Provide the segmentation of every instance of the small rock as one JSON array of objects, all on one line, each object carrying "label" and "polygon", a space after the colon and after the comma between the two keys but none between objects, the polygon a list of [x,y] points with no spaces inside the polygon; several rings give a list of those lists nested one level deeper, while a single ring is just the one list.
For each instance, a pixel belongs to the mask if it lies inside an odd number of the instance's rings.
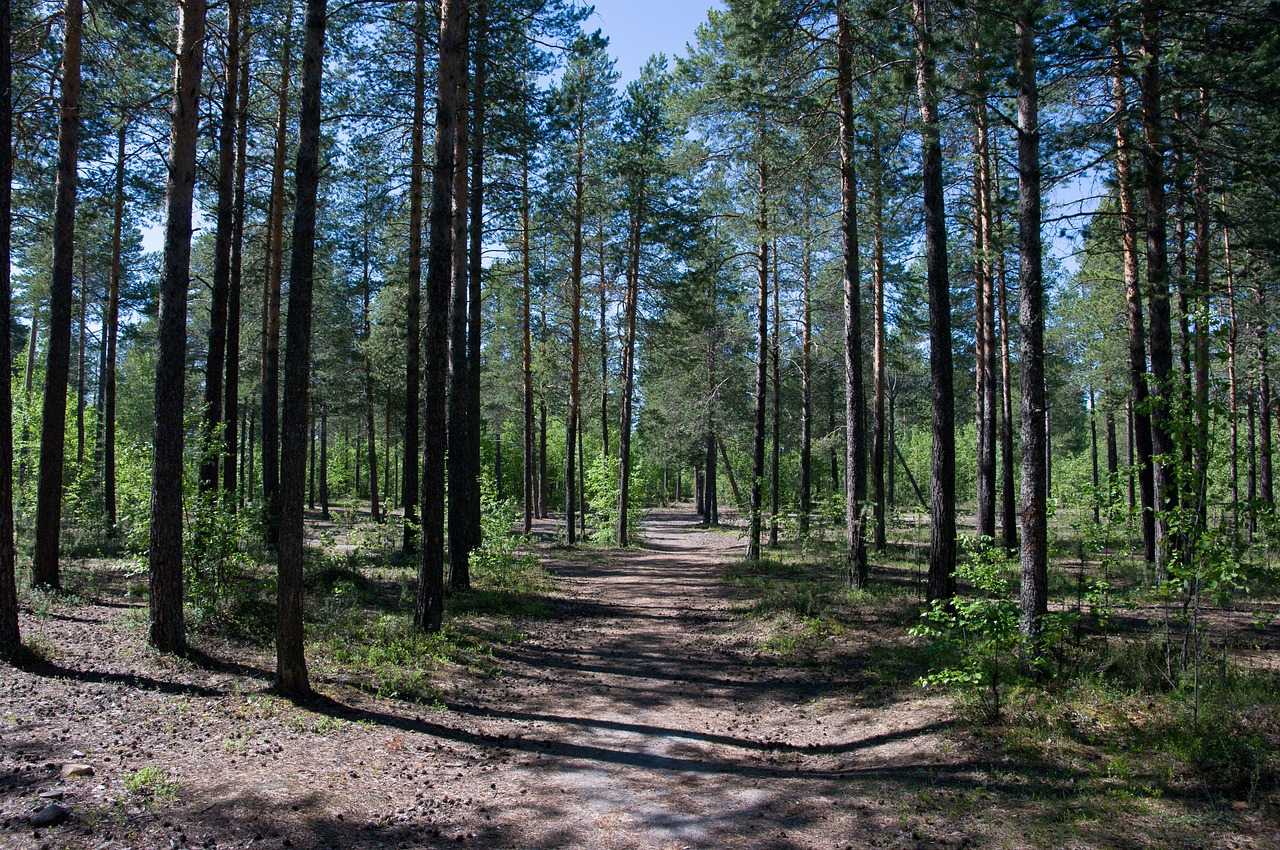
[{"label": "small rock", "polygon": [[61,788],[53,788],[40,792],[38,796],[42,799],[49,800],[61,800],[65,794],[65,790]]},{"label": "small rock", "polygon": [[82,763],[67,763],[62,765],[60,773],[63,778],[72,778],[85,777],[94,775],[94,769],[91,765]]},{"label": "small rock", "polygon": [[70,809],[57,803],[49,803],[31,815],[29,821],[32,827],[44,827],[55,826],[66,821],[70,814]]}]

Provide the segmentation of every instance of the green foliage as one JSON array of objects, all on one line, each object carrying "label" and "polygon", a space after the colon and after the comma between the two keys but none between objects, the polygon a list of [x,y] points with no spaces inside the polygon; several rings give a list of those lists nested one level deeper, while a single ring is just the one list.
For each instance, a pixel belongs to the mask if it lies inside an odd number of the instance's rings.
[{"label": "green foliage", "polygon": [[486,467],[481,476],[481,517],[482,543],[471,554],[471,570],[477,586],[506,591],[528,591],[534,589],[544,589],[543,575],[536,557],[519,549],[522,540],[514,531],[521,516],[521,509],[514,498],[499,499],[492,475]]},{"label": "green foliage", "polygon": [[969,558],[957,568],[957,579],[969,587],[951,601],[937,600],[921,615],[921,621],[910,633],[932,642],[944,660],[934,671],[920,679],[920,684],[927,687],[949,687],[977,696],[989,720],[1001,714],[1002,691],[1017,675],[1017,654],[1023,642],[1018,623],[1019,609],[1007,577],[1011,562],[1002,547],[980,544],[970,546]]},{"label": "green foliage", "polygon": [[[616,540],[620,503],[621,459],[614,455],[597,454],[586,469],[585,484],[588,527],[590,531],[590,539],[593,543],[608,545]],[[639,463],[633,461],[631,472],[631,495],[628,506],[628,524],[633,529],[637,529],[640,516],[640,495],[635,489],[638,481],[643,480],[644,474]]]},{"label": "green foliage", "polygon": [[129,794],[151,804],[170,803],[178,797],[179,785],[162,768],[148,765],[124,776],[124,785]]},{"label": "green foliage", "polygon": [[184,578],[188,604],[195,625],[208,628],[224,628],[234,625],[253,606],[259,590],[251,575],[259,560],[254,555],[263,534],[258,518],[253,511],[239,511],[215,498],[198,496],[188,501],[190,506],[184,524]]}]

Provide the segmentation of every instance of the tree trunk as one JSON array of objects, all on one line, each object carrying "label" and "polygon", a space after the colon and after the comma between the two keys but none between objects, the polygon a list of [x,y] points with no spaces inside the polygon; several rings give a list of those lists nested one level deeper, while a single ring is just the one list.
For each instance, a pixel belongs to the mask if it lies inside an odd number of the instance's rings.
[{"label": "tree trunk", "polygon": [[586,129],[581,101],[576,106],[576,150],[573,176],[572,249],[569,286],[570,344],[570,371],[569,404],[566,420],[565,494],[565,524],[567,541],[571,546],[576,540],[575,520],[576,516],[576,459],[575,455],[579,413],[581,294],[583,251],[583,227],[585,183]]},{"label": "tree trunk", "polygon": [[1258,497],[1265,507],[1274,507],[1271,391],[1269,377],[1268,322],[1267,301],[1264,279],[1259,274],[1255,286],[1254,294],[1256,322],[1254,327],[1257,351],[1258,417]]},{"label": "tree trunk", "polygon": [[59,554],[63,484],[65,422],[70,349],[70,327],[73,291],[75,243],[76,192],[80,119],[80,67],[83,8],[81,0],[66,0],[64,15],[64,38],[53,230],[53,257],[50,284],[50,315],[43,406],[36,528],[32,561],[32,585],[60,589]]},{"label": "tree trunk", "polygon": [[933,434],[931,492],[931,536],[927,595],[930,600],[949,598],[955,594],[955,443],[951,324],[942,165],[935,85],[935,65],[928,0],[913,0],[917,44],[916,71],[923,135],[922,147],[927,283],[929,298],[930,367],[933,405]]},{"label": "tree trunk", "polygon": [[1131,397],[1130,413],[1133,419],[1131,450],[1136,456],[1138,481],[1141,497],[1144,556],[1148,564],[1155,564],[1156,544],[1151,422],[1148,403],[1147,364],[1142,297],[1139,286],[1138,223],[1130,173],[1130,146],[1127,112],[1125,53],[1119,36],[1120,24],[1117,18],[1113,23],[1112,51],[1113,97],[1116,114],[1115,139],[1115,172],[1119,202],[1122,240],[1122,265],[1126,299]]},{"label": "tree trunk", "polygon": [[[475,101],[473,118],[470,201],[471,205],[468,288],[468,331],[467,335],[468,365],[466,393],[467,425],[466,461],[468,467],[465,516],[468,546],[471,551],[482,545],[481,468],[481,385],[483,304],[482,294],[484,221],[484,181],[487,83],[488,73],[488,15],[487,0],[478,0],[476,10]],[[458,576],[455,586],[469,587],[469,575]],[[495,480],[500,492],[500,479]]]},{"label": "tree trunk", "polygon": [[723,439],[717,436],[717,441],[720,451],[721,458],[725,467],[725,471],[730,483],[731,490],[733,494],[736,506],[740,509],[744,502],[740,492],[736,478]]},{"label": "tree trunk", "polygon": [[[624,308],[625,333],[622,369],[623,385],[621,419],[619,431],[619,456],[620,464],[619,501],[616,539],[620,548],[629,545],[628,515],[630,499],[631,443],[636,337],[636,328],[641,240],[645,199],[643,185],[631,211],[628,244],[628,259]],[[607,413],[607,391],[602,401],[602,413]],[[601,298],[605,296],[603,269],[602,263]],[[602,343],[602,366],[608,362],[603,359],[604,352]],[[607,444],[607,427],[603,435]],[[602,333],[604,328],[602,312]]]},{"label": "tree trunk", "polygon": [[462,73],[459,78],[457,99],[459,112],[455,127],[452,212],[451,289],[449,320],[449,387],[447,397],[447,546],[451,589],[464,590],[469,587],[469,558],[471,542],[467,527],[469,478],[478,471],[469,469],[467,400],[469,379],[467,336],[468,266],[468,242],[469,192],[467,167],[469,154],[468,93],[468,20],[464,15],[462,41]]},{"label": "tree trunk", "polygon": [[1194,496],[1196,509],[1197,530],[1202,531],[1207,527],[1207,512],[1210,448],[1209,443],[1210,421],[1209,392],[1209,334],[1211,286],[1210,275],[1210,231],[1207,170],[1205,145],[1208,131],[1208,103],[1205,88],[1199,90],[1200,108],[1193,167],[1194,259],[1195,300],[1194,349],[1194,403],[1195,421],[1194,444]]},{"label": "tree trunk", "polygon": [[996,434],[997,430],[995,308],[993,251],[993,234],[991,161],[987,110],[985,96],[978,106],[978,189],[979,209],[978,224],[982,245],[979,279],[981,314],[978,330],[981,341],[976,367],[981,391],[978,399],[979,441],[977,455],[978,503],[977,532],[983,537],[994,538],[996,531]]},{"label": "tree trunk", "polygon": [[837,83],[839,106],[839,144],[841,191],[841,236],[843,259],[844,354],[846,410],[846,578],[851,587],[865,587],[869,579],[869,568],[863,531],[863,505],[866,499],[865,484],[866,451],[865,446],[862,354],[861,289],[857,224],[857,187],[853,98],[852,54],[853,48],[851,28],[844,6],[837,10],[837,44],[838,60]]},{"label": "tree trunk", "polygon": [[1143,67],[1141,79],[1144,140],[1142,148],[1147,197],[1147,280],[1150,305],[1150,356],[1154,385],[1151,395],[1152,454],[1161,459],[1155,465],[1154,484],[1159,506],[1156,518],[1156,556],[1157,580],[1164,580],[1171,553],[1177,549],[1170,523],[1179,495],[1172,421],[1174,384],[1172,344],[1170,328],[1169,278],[1162,133],[1159,10],[1156,0],[1142,0],[1141,52]]},{"label": "tree trunk", "polygon": [[537,494],[538,492],[538,516],[542,519],[547,518],[549,507],[547,503],[547,431],[545,389],[539,399],[539,441]]},{"label": "tree trunk", "polygon": [[599,219],[597,236],[599,273],[599,317],[600,339],[601,393],[600,407],[602,451],[605,456],[609,456],[610,440],[608,422],[608,346],[607,305],[608,295],[606,261],[606,243],[604,233],[604,216]]},{"label": "tree trunk", "polygon": [[186,649],[183,604],[183,462],[187,296],[190,286],[190,261],[200,83],[202,73],[206,10],[204,0],[191,0],[179,6],[177,52],[166,202],[165,240],[159,294],[158,350],[155,383],[155,426],[150,529],[150,643],[163,652],[181,652]]},{"label": "tree trunk", "polygon": [[264,296],[264,316],[261,367],[262,413],[261,423],[263,500],[267,543],[272,546],[278,545],[280,514],[279,487],[280,466],[279,373],[280,312],[283,259],[284,170],[288,141],[287,135],[289,80],[291,68],[291,35],[293,19],[293,3],[289,1],[285,20],[277,108],[268,227],[268,254]]},{"label": "tree trunk", "polygon": [[326,521],[330,519],[328,474],[328,439],[327,416],[327,404],[321,402],[320,425],[320,458],[319,465],[320,481],[319,486],[321,507],[323,517]]},{"label": "tree trunk", "polygon": [[777,241],[775,236],[772,247],[774,297],[772,307],[773,315],[773,323],[771,332],[772,398],[772,430],[770,468],[771,507],[769,533],[769,546],[775,549],[778,545],[778,530],[780,503],[780,487],[781,387],[780,298],[780,281],[778,263]]},{"label": "tree trunk", "polygon": [[316,455],[317,425],[313,410],[308,418],[309,424],[309,445],[307,454],[309,466],[307,503],[310,510],[315,510],[316,480]]},{"label": "tree trunk", "polygon": [[117,530],[116,429],[117,389],[116,382],[120,288],[123,271],[122,248],[122,233],[125,196],[125,165],[127,121],[122,113],[117,130],[112,235],[112,257],[109,277],[106,314],[104,318],[105,354],[103,381],[103,504],[108,536],[113,540]]},{"label": "tree trunk", "polygon": [[998,290],[1000,322],[1001,416],[1000,432],[1001,450],[1001,529],[1004,548],[1011,553],[1018,548],[1017,515],[1014,485],[1013,395],[1010,359],[1010,320],[1003,236],[1003,208],[999,193],[1000,160],[998,151],[993,151],[994,168],[990,170],[993,200],[990,205],[995,223],[995,230],[993,251]]},{"label": "tree trunk", "polygon": [[14,540],[13,491],[12,359],[11,288],[12,187],[12,16],[10,0],[0,0],[0,92],[0,364],[5,379],[0,381],[0,659],[15,660],[21,651],[15,569],[16,559]]},{"label": "tree trunk", "polygon": [[450,286],[453,250],[453,217],[455,157],[458,122],[465,120],[465,104],[459,101],[466,72],[467,0],[442,0],[436,122],[435,157],[430,214],[430,241],[427,284],[428,296],[425,361],[426,390],[423,408],[425,434],[421,498],[422,535],[422,555],[414,621],[420,631],[437,632],[443,622],[445,458],[442,450],[446,440],[446,400]]},{"label": "tree trunk", "polygon": [[800,461],[799,528],[802,536],[808,536],[810,525],[810,516],[813,510],[812,497],[813,482],[812,465],[813,404],[812,277],[812,201],[806,195],[806,202],[801,263],[802,306],[803,313],[801,365],[802,399],[802,428]]},{"label": "tree trunk", "polygon": [[[762,507],[762,483],[764,472],[765,421],[768,353],[769,267],[767,189],[767,168],[762,149],[758,154],[758,208],[757,219],[758,255],[757,351],[755,395],[755,414],[752,476],[750,502],[750,519],[747,561],[759,561],[761,557]],[[757,143],[763,148],[764,130],[762,122]]]},{"label": "tree trunk", "polygon": [[86,342],[88,295],[88,275],[85,263],[85,254],[82,250],[81,257],[80,291],[77,367],[76,411],[77,449],[76,463],[78,472],[83,465],[85,450],[86,370]]},{"label": "tree trunk", "polygon": [[33,298],[31,307],[32,317],[28,341],[24,374],[24,408],[27,414],[23,418],[23,430],[21,438],[21,448],[18,477],[19,489],[25,487],[27,468],[29,457],[29,427],[34,375],[34,363],[36,355],[39,326],[39,307]]},{"label": "tree trunk", "polygon": [[307,0],[299,116],[299,139],[295,169],[296,195],[292,234],[280,459],[280,521],[278,575],[278,612],[276,688],[292,697],[302,697],[311,693],[304,652],[303,599],[303,570],[304,530],[302,504],[308,394],[310,386],[311,342],[317,202],[321,166],[319,157],[323,58],[326,20],[326,0]]},{"label": "tree trunk", "polygon": [[873,425],[871,439],[871,473],[873,516],[873,543],[877,552],[883,552],[886,546],[886,503],[885,478],[886,394],[887,370],[885,352],[885,263],[883,214],[884,210],[883,183],[884,171],[879,122],[872,128],[872,181],[870,198],[873,234],[873,346],[872,361],[873,401]]},{"label": "tree trunk", "polygon": [[1094,493],[1092,498],[1094,519],[1095,526],[1100,523],[1100,511],[1102,498],[1100,486],[1096,413],[1096,396],[1093,388],[1089,386],[1088,393],[1091,473],[1091,481]]},{"label": "tree trunk", "polygon": [[425,35],[426,21],[425,0],[416,0],[413,37],[414,43],[414,101],[411,132],[411,156],[408,266],[406,308],[406,371],[403,468],[402,482],[404,511],[402,547],[405,554],[413,553],[417,544],[418,525],[416,513],[419,499],[419,412],[422,404],[420,384],[421,354],[421,292],[425,95]]},{"label": "tree trunk", "polygon": [[235,132],[239,66],[240,0],[227,0],[227,52],[218,137],[218,171],[215,238],[204,402],[200,470],[200,492],[205,495],[215,492],[218,486],[221,448],[226,435],[222,434],[223,373],[225,362],[234,203],[236,137]]},{"label": "tree trunk", "polygon": [[364,405],[365,423],[369,436],[367,447],[371,519],[375,522],[382,522],[383,515],[379,497],[378,462],[376,442],[375,408],[373,386],[373,370],[368,348],[368,344],[371,334],[371,289],[369,233],[372,224],[366,217],[363,236],[362,317],[362,335],[365,343],[363,361]]},{"label": "tree trunk", "polygon": [[699,513],[703,514],[705,524],[709,527],[717,527],[719,523],[717,485],[716,453],[717,441],[714,432],[708,432],[705,438],[705,463],[707,472],[705,484],[699,479],[700,486],[698,490],[699,506]]},{"label": "tree trunk", "polygon": [[1042,265],[1038,95],[1036,60],[1034,7],[1028,2],[1020,5],[1016,21],[1017,37],[1018,116],[1017,123],[1019,190],[1020,294],[1019,322],[1021,331],[1022,397],[1021,414],[1023,455],[1021,489],[1021,628],[1033,655],[1039,655],[1043,618],[1047,610],[1047,437],[1044,368],[1044,317]]},{"label": "tree trunk", "polygon": [[[535,506],[541,503],[537,495],[539,480],[535,468],[535,435],[532,370],[530,218],[529,165],[530,152],[526,143],[521,155],[521,193],[520,197],[521,241],[521,306],[523,433],[523,528],[525,535],[531,532]],[[527,111],[528,97],[526,76],[522,76],[522,108]]]},{"label": "tree trunk", "polygon": [[1235,285],[1229,226],[1224,223],[1222,230],[1224,264],[1226,284],[1227,355],[1228,392],[1230,440],[1229,459],[1233,541],[1238,543],[1240,535],[1239,496],[1239,392],[1237,380],[1237,349],[1239,338],[1236,305]]},{"label": "tree trunk", "polygon": [[238,99],[236,109],[236,145],[228,299],[224,396],[225,437],[223,451],[222,486],[225,504],[234,510],[236,506],[237,481],[236,472],[236,450],[240,418],[239,391],[242,303],[243,254],[246,206],[245,188],[247,171],[248,130],[247,125],[249,108],[251,51],[249,43],[251,15],[250,0],[241,0],[241,31],[240,42],[241,65],[238,75]]}]

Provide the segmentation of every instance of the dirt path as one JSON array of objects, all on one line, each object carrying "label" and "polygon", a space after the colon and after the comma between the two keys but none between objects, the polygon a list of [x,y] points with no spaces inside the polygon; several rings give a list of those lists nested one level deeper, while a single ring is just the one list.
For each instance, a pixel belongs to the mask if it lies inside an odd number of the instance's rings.
[{"label": "dirt path", "polygon": [[[54,663],[39,671],[0,671],[0,847],[299,847],[672,848],[685,847],[948,847],[965,843],[946,823],[915,815],[907,789],[974,785],[969,766],[942,754],[938,703],[865,698],[855,678],[834,678],[817,668],[776,665],[758,656],[720,574],[741,552],[735,535],[699,530],[688,513],[647,516],[641,548],[621,553],[576,553],[548,563],[559,578],[558,616],[531,624],[528,639],[496,651],[497,676],[454,681],[438,709],[371,697],[332,678],[318,683],[330,698],[301,708],[267,695],[269,657],[244,657],[244,647],[210,647],[211,657],[197,665],[157,656],[141,645],[142,609],[106,603],[84,605],[23,624],[51,644]],[[25,820],[43,796],[71,807],[67,825],[34,831]],[[148,796],[128,792],[125,779],[145,767],[156,767],[177,786]],[[92,777],[59,779],[61,764],[82,761],[95,767]]]}]

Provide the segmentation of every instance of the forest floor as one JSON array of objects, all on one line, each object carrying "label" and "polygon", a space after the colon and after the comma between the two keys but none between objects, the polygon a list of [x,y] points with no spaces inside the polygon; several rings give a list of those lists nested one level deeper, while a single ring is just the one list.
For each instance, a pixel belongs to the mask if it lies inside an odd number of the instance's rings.
[{"label": "forest floor", "polygon": [[[909,581],[887,570],[882,593],[854,599],[838,623],[771,596],[768,572],[792,573],[788,565],[743,566],[740,535],[700,529],[688,511],[649,513],[637,548],[621,551],[535,547],[552,581],[512,617],[477,616],[471,657],[433,668],[428,687],[388,689],[346,670],[341,639],[327,642],[312,663],[318,699],[298,706],[270,694],[272,654],[263,642],[197,637],[200,652],[191,661],[162,657],[144,647],[145,604],[113,584],[24,613],[23,627],[46,659],[20,670],[0,667],[0,848],[413,848],[466,846],[488,848],[1260,848],[1280,846],[1274,798],[1246,803],[1208,793],[1163,771],[1161,759],[1070,734],[1027,741],[1016,724],[997,733],[960,720],[951,699],[915,687],[925,659],[907,630],[916,608]],[[33,829],[27,817],[52,799],[71,813],[62,825]],[[397,584],[388,581],[384,597],[395,602]]]}]

